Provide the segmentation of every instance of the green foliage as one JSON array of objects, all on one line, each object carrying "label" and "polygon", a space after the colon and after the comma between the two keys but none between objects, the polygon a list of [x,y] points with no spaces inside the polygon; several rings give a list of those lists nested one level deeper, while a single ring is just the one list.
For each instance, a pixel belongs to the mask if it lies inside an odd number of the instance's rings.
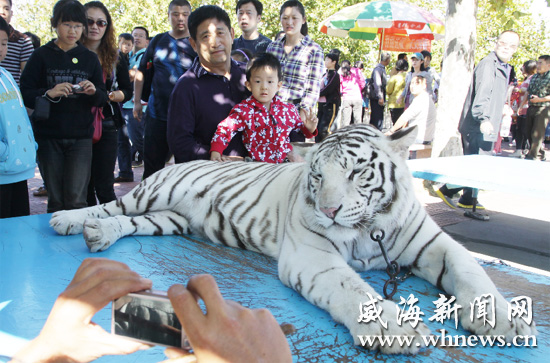
[{"label": "green foliage", "polygon": [[[541,54],[550,54],[548,33],[545,24],[535,24],[532,16],[522,11],[529,8],[530,0],[478,0],[476,62],[493,50],[495,39],[502,30],[513,29],[521,35],[521,47],[511,62],[516,68],[526,60],[536,58]],[[307,12],[309,34],[326,51],[336,47],[342,51],[341,59],[362,60],[367,68],[372,68],[377,62],[379,45],[377,41],[361,41],[328,36],[319,32],[318,27],[323,20],[344,7],[358,3],[358,0],[302,0]],[[167,11],[170,0],[149,0],[145,1],[127,0],[103,0],[114,19],[117,33],[130,32],[134,26],[141,25],[147,27],[152,35],[169,30]],[[55,36],[49,25],[49,20],[55,0],[28,0],[14,2],[15,13],[13,23],[17,30],[30,31],[39,35],[44,43]],[[263,20],[259,28],[261,33],[272,39],[280,29],[279,9],[284,0],[263,0],[264,7]],[[215,4],[227,9],[237,36],[241,35],[236,20],[235,8],[236,0],[190,0],[191,5],[195,8],[202,4]],[[442,18],[446,12],[447,0],[410,0],[410,2],[431,11]],[[443,53],[444,41],[432,42],[433,66],[438,68]]]}]

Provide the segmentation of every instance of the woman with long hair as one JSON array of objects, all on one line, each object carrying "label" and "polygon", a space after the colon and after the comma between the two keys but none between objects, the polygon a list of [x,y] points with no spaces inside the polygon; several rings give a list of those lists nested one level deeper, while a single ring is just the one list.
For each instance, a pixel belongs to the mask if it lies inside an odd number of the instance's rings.
[{"label": "woman with long hair", "polygon": [[[322,48],[309,37],[305,11],[304,7],[299,0],[287,0],[280,8],[280,20],[284,33],[282,38],[271,43],[266,51],[275,55],[281,63],[283,71],[283,84],[279,92],[281,99],[286,102],[295,104],[303,121],[307,120],[307,115],[312,111],[318,100],[324,68],[324,60]],[[305,141],[304,135],[293,132],[291,136],[291,141]]]},{"label": "woman with long hair", "polygon": [[117,129],[122,127],[122,115],[118,103],[125,102],[131,99],[133,93],[126,62],[120,60],[115,32],[110,14],[104,4],[99,1],[92,1],[85,4],[88,32],[83,41],[84,46],[97,55],[100,61],[109,97],[109,101],[103,108],[95,110],[96,116],[102,118],[101,126],[102,130],[100,139],[93,146],[91,170],[91,176],[89,184],[87,201],[89,206],[97,204],[97,199],[101,203],[106,203],[116,199],[114,188],[114,171],[117,155],[117,146],[118,142]]},{"label": "woman with long hair", "polygon": [[320,142],[327,137],[329,133],[338,112],[341,100],[340,89],[340,77],[338,73],[339,64],[339,53],[330,51],[325,58],[325,66],[327,71],[323,77],[321,83],[320,97],[318,103],[318,111],[317,116],[318,120],[318,134],[315,138],[315,142]]},{"label": "woman with long hair", "polygon": [[83,5],[75,0],[60,0],[54,5],[51,25],[58,37],[33,52],[21,76],[21,89],[25,105],[36,111],[33,115],[33,128],[38,146],[37,156],[42,168],[42,174],[48,193],[48,213],[63,210],[87,207],[86,199],[92,154],[92,137],[94,133],[92,107],[103,107],[108,99],[102,76],[101,66],[96,56],[80,43],[81,36],[86,32],[88,23]]}]

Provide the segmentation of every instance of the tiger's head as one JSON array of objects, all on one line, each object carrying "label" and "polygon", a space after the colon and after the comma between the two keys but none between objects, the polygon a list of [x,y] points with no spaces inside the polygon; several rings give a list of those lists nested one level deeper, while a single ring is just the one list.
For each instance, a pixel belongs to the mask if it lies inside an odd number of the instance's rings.
[{"label": "tiger's head", "polygon": [[374,222],[386,223],[391,221],[394,208],[399,208],[395,204],[409,188],[410,182],[410,175],[405,163],[409,147],[416,138],[417,128],[413,127],[398,132],[390,136],[386,136],[376,129],[368,125],[359,124],[350,126],[334,132],[321,143],[312,147],[306,155],[308,166],[306,192],[306,203],[313,208],[317,224],[336,233],[348,234],[350,230],[370,230]]}]

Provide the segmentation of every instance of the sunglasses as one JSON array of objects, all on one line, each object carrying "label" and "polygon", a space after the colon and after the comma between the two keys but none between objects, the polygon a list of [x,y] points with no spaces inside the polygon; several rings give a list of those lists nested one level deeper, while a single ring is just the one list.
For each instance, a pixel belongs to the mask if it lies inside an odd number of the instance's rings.
[{"label": "sunglasses", "polygon": [[104,20],[99,20],[95,21],[92,19],[87,19],[87,22],[89,26],[95,25],[93,24],[95,23],[98,27],[102,28],[107,26],[108,24],[108,22]]}]

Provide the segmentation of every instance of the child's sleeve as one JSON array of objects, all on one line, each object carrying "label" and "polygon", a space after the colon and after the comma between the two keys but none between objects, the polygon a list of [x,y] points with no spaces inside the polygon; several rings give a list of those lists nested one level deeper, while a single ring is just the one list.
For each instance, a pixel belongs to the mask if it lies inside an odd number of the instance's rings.
[{"label": "child's sleeve", "polygon": [[218,124],[217,129],[212,139],[210,152],[216,151],[222,154],[232,139],[238,131],[243,131],[245,128],[245,123],[242,116],[247,112],[237,105],[232,110],[228,117],[222,121]]}]

